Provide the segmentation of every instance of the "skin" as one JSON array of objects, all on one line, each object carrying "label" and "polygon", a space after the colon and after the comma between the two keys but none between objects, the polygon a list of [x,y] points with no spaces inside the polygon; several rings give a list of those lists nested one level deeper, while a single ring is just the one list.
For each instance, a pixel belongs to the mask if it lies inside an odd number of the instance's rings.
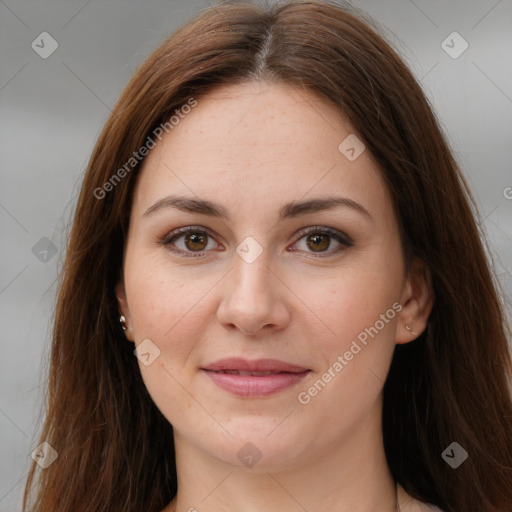
[{"label": "skin", "polygon": [[[381,433],[382,390],[396,343],[410,343],[424,330],[434,299],[428,271],[416,260],[406,276],[398,228],[389,193],[368,148],[352,162],[337,147],[355,129],[330,103],[305,91],[286,85],[261,82],[222,86],[205,97],[147,156],[136,186],[125,253],[123,280],[116,287],[120,311],[126,318],[128,339],[137,345],[148,338],[161,352],[149,366],[138,362],[147,391],[174,429],[179,492],[166,511],[272,511],[333,510],[351,512],[395,511],[395,485],[386,462]],[[237,397],[217,387],[199,368],[222,358],[234,356],[250,359],[274,358],[312,370],[300,384],[264,398]],[[397,302],[403,307],[308,404],[300,404],[297,394],[308,390],[351,345],[359,333],[371,326]],[[278,211],[286,203],[334,195],[352,199],[367,209],[372,218],[346,206],[279,220]],[[164,207],[144,216],[147,209],[171,193],[220,203],[230,215],[230,220]],[[211,234],[197,245],[180,236],[167,246],[161,241],[177,228],[197,225]],[[298,231],[315,226],[328,227],[349,236],[354,244],[347,248],[333,237],[319,239]],[[263,252],[250,264],[235,251],[248,235],[255,238]],[[250,469],[236,455],[247,442],[255,444],[262,458]],[[413,500],[399,487],[401,510],[429,510]],[[193,255],[188,257],[172,252],[173,248]]]}]

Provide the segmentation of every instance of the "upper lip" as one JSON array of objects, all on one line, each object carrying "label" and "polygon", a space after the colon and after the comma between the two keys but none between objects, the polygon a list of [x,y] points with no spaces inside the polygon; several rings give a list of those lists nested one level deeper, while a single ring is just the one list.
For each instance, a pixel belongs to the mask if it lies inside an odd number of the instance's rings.
[{"label": "upper lip", "polygon": [[212,363],[202,368],[204,370],[212,371],[235,370],[253,372],[265,372],[269,371],[277,373],[281,372],[300,373],[309,370],[306,368],[284,362],[279,360],[271,359],[248,360],[241,358],[225,358]]}]

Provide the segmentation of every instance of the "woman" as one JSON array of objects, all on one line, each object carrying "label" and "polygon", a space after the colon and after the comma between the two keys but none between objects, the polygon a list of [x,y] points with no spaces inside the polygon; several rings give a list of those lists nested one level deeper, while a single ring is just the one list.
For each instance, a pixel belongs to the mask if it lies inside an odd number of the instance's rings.
[{"label": "woman", "polygon": [[61,280],[54,331],[47,418],[41,437],[41,471],[34,462],[25,490],[25,511],[232,511],[281,510],[500,512],[512,510],[511,365],[504,314],[479,234],[469,191],[420,87],[394,51],[361,17],[329,2],[286,2],[271,8],[229,3],[208,10],[176,32],[148,58],[127,86],[99,138],[84,179]]}]

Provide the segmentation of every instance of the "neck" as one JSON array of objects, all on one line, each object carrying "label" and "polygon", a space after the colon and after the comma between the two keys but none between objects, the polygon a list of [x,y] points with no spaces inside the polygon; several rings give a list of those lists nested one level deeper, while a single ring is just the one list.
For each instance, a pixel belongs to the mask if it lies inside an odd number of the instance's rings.
[{"label": "neck", "polygon": [[[235,510],[239,512],[258,512],[262,510],[286,512],[301,510],[335,510],[339,512],[396,512],[397,488],[387,465],[382,438],[380,415],[369,417],[335,445],[314,456],[309,455],[286,466],[271,466],[261,467],[257,464],[251,469],[234,466],[211,456],[198,448],[179,433],[175,431],[176,460],[179,488],[177,496],[167,511],[186,512],[191,511],[212,512],[220,510]],[[306,439],[310,443],[315,444],[311,439]]]}]

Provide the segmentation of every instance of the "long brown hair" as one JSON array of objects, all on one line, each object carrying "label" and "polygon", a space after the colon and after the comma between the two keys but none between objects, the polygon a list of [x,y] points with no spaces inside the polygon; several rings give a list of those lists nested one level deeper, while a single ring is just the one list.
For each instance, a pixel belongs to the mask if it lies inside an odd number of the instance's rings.
[{"label": "long brown hair", "polygon": [[[391,193],[407,258],[418,256],[429,266],[436,301],[426,330],[416,341],[397,347],[384,389],[383,433],[386,456],[393,475],[412,497],[435,504],[449,512],[510,512],[512,508],[512,404],[510,387],[512,366],[506,338],[510,335],[493,270],[487,259],[478,226],[476,205],[422,90],[404,63],[361,14],[332,2],[298,1],[263,7],[245,3],[226,3],[206,10],[170,36],[139,68],[117,102],[96,144],[83,182],[62,272],[54,325],[46,418],[40,439],[49,443],[58,453],[58,460],[42,471],[33,463],[25,488],[24,511],[138,511],[158,512],[176,495],[177,487],[172,428],[153,403],[143,383],[133,349],[121,330],[114,287],[120,276],[125,238],[139,163],[104,193],[96,194],[145,142],[156,128],[192,97],[198,100],[218,85],[253,80],[267,80],[296,85],[327,99],[349,119],[377,161]],[[443,460],[442,452],[456,441],[470,456],[455,470]]]}]

